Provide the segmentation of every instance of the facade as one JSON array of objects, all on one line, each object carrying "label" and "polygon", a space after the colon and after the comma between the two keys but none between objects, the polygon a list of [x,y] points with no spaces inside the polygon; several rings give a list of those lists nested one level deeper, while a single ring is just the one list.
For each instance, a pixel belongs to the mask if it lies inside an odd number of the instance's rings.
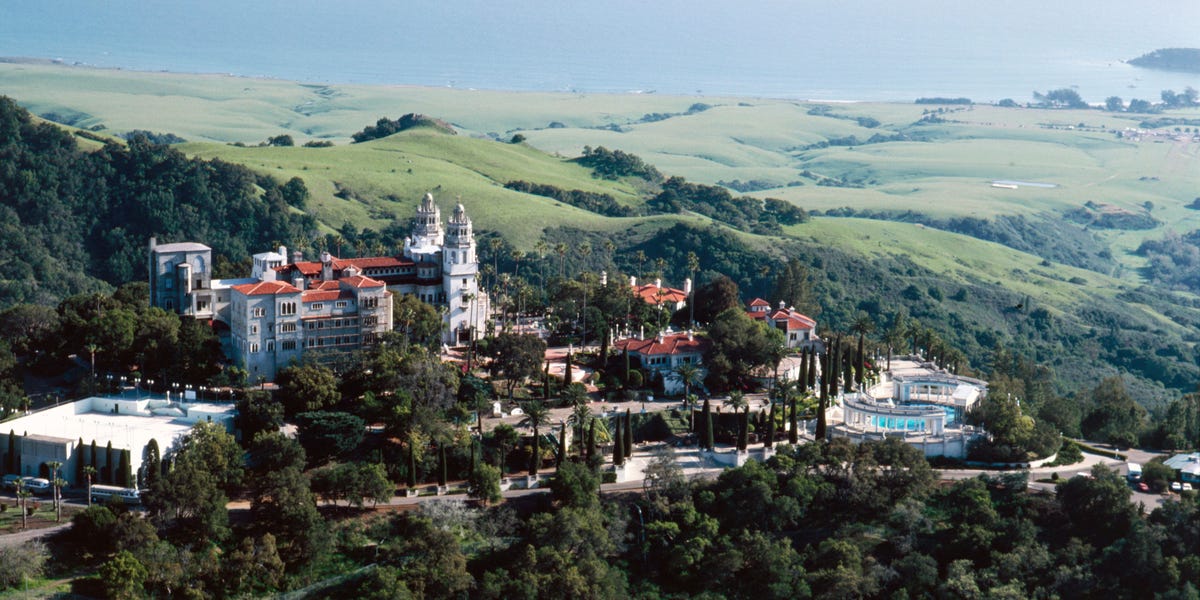
[{"label": "facade", "polygon": [[760,298],[756,298],[747,306],[747,313],[751,318],[764,323],[783,332],[785,343],[788,348],[812,348],[821,349],[820,341],[816,334],[817,323],[814,319],[802,314],[781,302],[777,309],[772,310],[768,302]]},{"label": "facade", "polygon": [[[47,477],[50,462],[63,463],[59,475],[73,486],[86,485],[78,477],[83,465],[92,464],[92,442],[97,447],[94,466],[99,474],[98,481],[116,481],[122,452],[128,451],[131,476],[135,479],[141,472],[145,448],[151,439],[157,440],[162,456],[166,456],[177,438],[189,432],[200,421],[217,423],[232,432],[234,409],[232,405],[220,405],[189,401],[178,396],[152,397],[131,392],[120,396],[92,397],[50,408],[7,422],[0,436],[0,453],[5,455],[0,465],[8,465],[9,432],[13,435],[12,473],[24,476]],[[113,450],[108,452],[109,443]]]},{"label": "facade", "polygon": [[637,359],[643,368],[653,376],[663,377],[664,392],[668,394],[682,393],[685,386],[675,370],[680,366],[686,364],[693,364],[699,366],[701,378],[707,373],[702,364],[704,354],[711,344],[710,340],[694,336],[692,332],[661,333],[656,337],[648,339],[630,338],[616,341],[614,345],[619,352],[628,352],[631,358]]},{"label": "facade", "polygon": [[304,261],[299,252],[290,257],[286,248],[254,255],[251,277],[233,280],[211,279],[211,248],[197,243],[159,244],[152,238],[150,244],[149,274],[152,305],[229,327],[226,352],[248,371],[252,380],[273,380],[278,370],[310,351],[352,351],[371,345],[380,334],[393,330],[392,305],[396,294],[411,294],[423,301],[443,308],[443,344],[465,343],[482,330],[489,312],[488,299],[478,288],[478,261],[472,223],[461,204],[457,205],[445,229],[432,195],[426,194],[417,210],[412,235],[404,240],[402,255],[341,259],[324,252],[317,261]]}]

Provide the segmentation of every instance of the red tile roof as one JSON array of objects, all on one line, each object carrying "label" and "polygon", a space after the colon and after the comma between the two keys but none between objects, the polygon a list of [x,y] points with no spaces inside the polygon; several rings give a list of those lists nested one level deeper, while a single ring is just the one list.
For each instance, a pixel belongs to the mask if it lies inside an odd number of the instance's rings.
[{"label": "red tile roof", "polygon": [[682,290],[665,287],[659,287],[653,284],[645,284],[633,288],[634,294],[648,304],[654,305],[684,302],[687,300],[688,294]]},{"label": "red tile roof", "polygon": [[339,299],[352,298],[353,296],[350,292],[337,290],[312,290],[302,293],[302,301],[307,302],[311,302],[330,301]]},{"label": "red tile roof", "polygon": [[366,288],[385,287],[385,284],[368,277],[360,275],[356,276],[340,278],[339,283],[348,285],[349,287],[359,289]]},{"label": "red tile roof", "polygon": [[249,296],[300,293],[300,290],[288,283],[281,281],[264,281],[260,282],[244,284],[233,286],[232,289],[242,294]]},{"label": "red tile roof", "polygon": [[663,335],[663,340],[659,341],[657,337],[644,340],[631,338],[615,341],[615,348],[620,351],[627,350],[632,353],[638,353],[645,356],[658,355],[671,355],[687,353],[702,353],[711,345],[711,341],[705,338],[695,337],[689,339],[686,332]]},{"label": "red tile roof", "polygon": [[336,281],[322,281],[321,280],[310,282],[308,291],[335,291],[340,289],[340,284]]},{"label": "red tile roof", "polygon": [[749,303],[749,307],[759,307],[761,306],[770,308],[770,303],[763,299],[759,298],[756,298]]}]

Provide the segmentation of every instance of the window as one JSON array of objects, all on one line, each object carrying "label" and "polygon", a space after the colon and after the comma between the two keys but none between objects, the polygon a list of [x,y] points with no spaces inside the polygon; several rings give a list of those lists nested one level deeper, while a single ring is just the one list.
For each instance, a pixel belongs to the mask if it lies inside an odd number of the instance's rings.
[{"label": "window", "polygon": [[249,333],[252,335],[256,335],[258,332],[258,326],[256,325],[251,325],[249,329],[250,329]]},{"label": "window", "polygon": [[269,341],[267,342],[266,351],[269,352],[274,352],[275,350],[275,346],[274,341]]},{"label": "window", "polygon": [[280,333],[291,333],[296,331],[296,324],[293,322],[286,322],[280,324]]},{"label": "window", "polygon": [[296,312],[296,303],[292,302],[284,302],[279,304],[279,314],[284,315],[294,315]]},{"label": "window", "polygon": [[363,325],[369,326],[377,324],[378,318],[373,316],[369,316],[362,319]]},{"label": "window", "polygon": [[296,349],[296,342],[292,340],[281,341],[281,350],[286,351],[291,351]]},{"label": "window", "polygon": [[335,303],[335,308],[344,308],[348,305],[346,301],[338,301],[336,302]]},{"label": "window", "polygon": [[251,312],[251,316],[260,318],[265,316],[265,309],[261,307],[254,307]]},{"label": "window", "polygon": [[322,310],[323,308],[323,304],[321,303],[314,303],[310,304],[310,310],[313,311]]},{"label": "window", "polygon": [[259,344],[257,343],[250,343],[249,346],[249,352],[252,353],[258,353],[259,351]]},{"label": "window", "polygon": [[169,310],[173,310],[174,308],[174,301],[171,299],[167,299],[164,304],[166,309]]}]

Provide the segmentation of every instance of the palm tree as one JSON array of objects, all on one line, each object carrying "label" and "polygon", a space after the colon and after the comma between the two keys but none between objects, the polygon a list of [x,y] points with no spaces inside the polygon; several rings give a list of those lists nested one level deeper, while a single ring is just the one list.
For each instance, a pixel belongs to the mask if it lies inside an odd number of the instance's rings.
[{"label": "palm tree", "polygon": [[497,273],[499,272],[498,267],[498,263],[499,251],[503,244],[503,240],[497,236],[489,239],[488,241],[488,245],[493,257],[493,271]]},{"label": "palm tree", "polygon": [[577,404],[574,407],[570,416],[568,417],[567,422],[577,428],[579,433],[578,444],[581,457],[583,454],[584,446],[583,442],[585,434],[585,426],[592,420],[592,414],[590,408],[585,404]]},{"label": "palm tree", "polygon": [[875,323],[867,313],[860,310],[851,326],[851,331],[858,334],[858,338],[857,353],[855,367],[855,382],[861,391],[864,378],[865,366],[865,359],[864,342],[866,334],[871,333],[876,327]]},{"label": "palm tree", "polygon": [[729,400],[725,404],[730,407],[736,412],[744,408],[748,408],[748,402],[745,397],[744,393],[738,390],[734,390],[730,394]]},{"label": "palm tree", "polygon": [[695,272],[699,269],[700,263],[699,258],[695,252],[689,251],[687,255],[687,267],[689,271],[691,280],[691,296],[688,300],[689,314],[689,321],[690,327],[695,328],[694,312],[696,283],[695,278]]},{"label": "palm tree", "polygon": [[577,250],[581,258],[583,269],[587,269],[588,260],[592,252],[592,247],[589,241],[583,241],[577,246]]},{"label": "palm tree", "polygon": [[545,285],[545,265],[543,261],[544,257],[549,251],[549,245],[545,239],[539,239],[534,245],[534,252],[537,256],[540,267],[541,284],[544,288]]},{"label": "palm tree", "polygon": [[613,259],[615,254],[616,244],[612,239],[608,239],[606,238],[603,245],[608,255],[608,264],[610,269],[614,267],[614,263]]},{"label": "palm tree", "polygon": [[531,427],[533,432],[533,455],[530,466],[529,473],[532,477],[537,475],[540,461],[540,426],[549,424],[550,409],[540,401],[535,400],[526,404],[524,408],[525,416],[518,425],[522,427]]},{"label": "palm tree", "polygon": [[87,465],[83,467],[83,472],[86,478],[87,486],[86,490],[88,507],[92,505],[92,494],[91,492],[92,484],[97,473],[97,469],[91,465]]},{"label": "palm tree", "polygon": [[513,273],[516,277],[519,273],[519,265],[521,260],[525,258],[525,254],[522,250],[516,249],[512,249],[510,256],[514,262],[514,266]]},{"label": "palm tree", "polygon": [[63,480],[59,476],[59,471],[64,463],[57,461],[50,461],[45,464],[49,468],[50,480],[52,485],[53,503],[56,513],[56,520],[61,520],[60,491],[60,487],[59,482]]},{"label": "palm tree", "polygon": [[689,429],[694,432],[694,412],[691,408],[691,394],[690,389],[692,385],[700,383],[700,370],[698,366],[692,363],[683,363],[675,368],[675,372],[683,384],[684,388],[684,398],[689,410]]},{"label": "palm tree", "polygon": [[554,252],[558,254],[560,263],[559,278],[562,279],[565,275],[565,257],[569,248],[567,244],[562,242],[559,242],[554,245]]},{"label": "palm tree", "polygon": [[644,277],[645,268],[645,264],[647,260],[647,256],[644,250],[637,250],[634,255],[634,260],[638,263],[639,267],[638,276],[640,278]]}]

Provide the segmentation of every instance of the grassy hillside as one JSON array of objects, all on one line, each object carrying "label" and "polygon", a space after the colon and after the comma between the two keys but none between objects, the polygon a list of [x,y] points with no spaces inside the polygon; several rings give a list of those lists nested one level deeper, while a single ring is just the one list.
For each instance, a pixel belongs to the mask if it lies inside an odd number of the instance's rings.
[{"label": "grassy hillside", "polygon": [[[721,182],[753,196],[779,198],[825,215],[773,238],[729,231],[746,252],[765,252],[761,274],[742,279],[757,292],[770,282],[771,264],[795,254],[813,257],[829,252],[848,278],[857,268],[874,280],[886,273],[896,280],[892,295],[838,281],[825,301],[851,305],[826,310],[832,325],[877,294],[887,308],[902,289],[935,287],[970,300],[909,300],[941,329],[971,349],[977,364],[995,340],[1028,346],[1042,360],[1054,362],[1053,348],[1069,352],[1076,383],[1120,368],[1151,389],[1156,367],[1115,358],[1090,370],[1083,364],[1109,350],[1091,345],[1165,344],[1157,354],[1195,371],[1196,299],[1187,293],[1167,295],[1143,288],[1145,259],[1133,253],[1143,241],[1200,229],[1200,212],[1187,207],[1200,193],[1200,148],[1191,125],[1138,132],[1145,115],[1043,109],[885,104],[814,104],[776,99],[514,93],[383,86],[304,85],[286,81],[69,68],[55,64],[0,64],[0,89],[40,116],[107,134],[139,129],[173,133],[191,141],[178,147],[190,155],[239,163],[279,179],[302,177],[312,194],[307,207],[327,233],[347,224],[378,229],[408,219],[420,195],[431,190],[445,208],[460,196],[480,230],[500,233],[508,243],[528,251],[539,238],[617,240],[621,249],[646,248],[653,256],[675,256],[654,249],[677,241],[661,237],[679,222],[707,228],[709,220],[692,214],[612,219],[541,197],[502,188],[515,179],[612,195],[621,204],[638,205],[648,192],[637,182],[601,180],[571,160],[587,145],[632,151],[665,173],[708,185]],[[453,123],[459,136],[418,128],[379,141],[349,145],[349,136],[382,116],[396,117],[413,111]],[[299,144],[316,139],[334,141],[332,148],[236,147],[227,142],[257,143],[277,134],[291,134]],[[1120,229],[1099,218],[1112,213],[1143,228]],[[1027,300],[1043,310],[1036,319],[1010,308]],[[993,188],[997,179],[1048,185]],[[1176,119],[1200,119],[1200,109],[1168,113]],[[678,265],[668,266],[668,278],[685,276]],[[1098,341],[1107,330],[1129,335]],[[527,138],[524,144],[507,143],[516,132]]]}]

